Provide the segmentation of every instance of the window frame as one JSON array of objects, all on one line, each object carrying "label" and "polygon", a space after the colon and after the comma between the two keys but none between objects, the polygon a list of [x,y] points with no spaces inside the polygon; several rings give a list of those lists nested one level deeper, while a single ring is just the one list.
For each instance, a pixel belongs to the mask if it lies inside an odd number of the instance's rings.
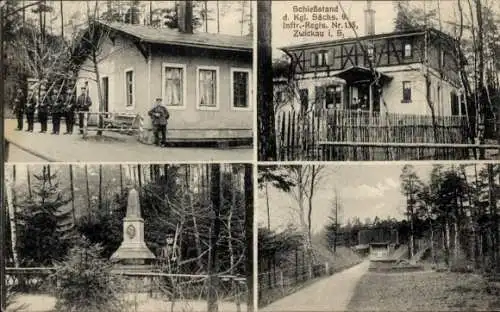
[{"label": "window frame", "polygon": [[[196,71],[196,110],[216,111],[220,109],[220,83],[219,66],[197,66]],[[216,84],[215,82],[216,90],[216,105],[212,107],[213,106],[200,106],[200,71],[202,70],[206,70],[215,71],[216,73]]]},{"label": "window frame", "polygon": [[[413,46],[411,42],[404,42],[403,45],[403,57],[404,59],[408,59],[413,57]],[[408,45],[409,47],[409,53],[407,56],[406,49]]]},{"label": "window frame", "polygon": [[[253,107],[252,102],[252,93],[253,95],[252,86],[252,70],[248,68],[244,68],[232,67],[230,69],[230,105],[232,110],[237,111],[251,111]],[[235,107],[234,104],[234,73],[237,72],[248,73],[247,88],[247,107]]]},{"label": "window frame", "polygon": [[[128,68],[124,69],[124,76],[125,96],[125,109],[130,110],[131,110],[135,109],[136,103],[135,94],[136,96],[135,76],[135,72],[134,68]],[[132,102],[130,106],[126,104],[128,104],[128,92],[127,83],[128,85],[127,77],[127,73],[131,72],[132,74]]]},{"label": "window frame", "polygon": [[[186,78],[187,72],[187,68],[186,64],[176,63],[167,63],[163,62],[162,65],[162,82],[161,95],[163,103],[168,109],[177,110],[185,110],[187,106],[187,83]],[[166,74],[165,72],[166,68],[173,68],[182,70],[182,105],[168,105],[165,100],[166,90]]]},{"label": "window frame", "polygon": [[[402,82],[402,98],[401,103],[407,104],[412,103],[412,82],[407,80],[403,81]],[[405,84],[408,84],[409,86],[409,97],[407,100],[405,97]]]}]

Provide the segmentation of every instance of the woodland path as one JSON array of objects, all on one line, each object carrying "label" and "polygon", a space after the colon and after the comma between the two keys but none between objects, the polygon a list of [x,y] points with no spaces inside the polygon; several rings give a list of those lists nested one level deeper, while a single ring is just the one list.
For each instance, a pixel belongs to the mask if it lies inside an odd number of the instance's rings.
[{"label": "woodland path", "polygon": [[356,286],[363,275],[368,271],[369,261],[365,261],[355,266],[323,279],[299,291],[274,302],[269,305],[258,310],[267,312],[276,311],[345,311],[354,293]]}]

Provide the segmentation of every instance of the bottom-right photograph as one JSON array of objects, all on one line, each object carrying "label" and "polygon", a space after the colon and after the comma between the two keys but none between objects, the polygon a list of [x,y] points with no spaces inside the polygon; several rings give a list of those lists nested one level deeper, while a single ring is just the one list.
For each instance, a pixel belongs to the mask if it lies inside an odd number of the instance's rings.
[{"label": "bottom-right photograph", "polygon": [[258,295],[259,311],[495,311],[500,310],[500,163],[451,163],[323,164],[259,166],[257,214],[258,230]]}]

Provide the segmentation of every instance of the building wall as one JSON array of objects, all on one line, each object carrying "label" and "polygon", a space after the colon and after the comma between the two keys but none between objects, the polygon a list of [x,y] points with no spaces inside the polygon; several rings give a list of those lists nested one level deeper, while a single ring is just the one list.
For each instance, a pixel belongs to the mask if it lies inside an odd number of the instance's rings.
[{"label": "building wall", "polygon": [[[150,83],[152,100],[162,96],[162,88],[163,82],[162,75],[164,63],[169,63],[178,64],[186,66],[186,104],[184,108],[169,108],[170,116],[169,125],[169,129],[252,129],[253,125],[253,110],[255,106],[253,102],[253,93],[255,89],[252,85],[253,80],[251,72],[249,79],[250,85],[250,109],[239,110],[232,108],[231,101],[231,68],[240,68],[251,70],[253,61],[235,58],[226,58],[216,55],[207,56],[199,55],[182,55],[181,51],[178,53],[166,49],[154,54],[151,66],[151,74],[152,78]],[[217,110],[204,110],[198,109],[196,104],[197,98],[197,70],[198,66],[214,66],[218,68],[219,74],[219,106]],[[152,106],[150,105],[145,110]]]},{"label": "building wall", "polygon": [[[100,55],[105,56],[99,64],[99,70],[101,77],[107,76],[109,80],[109,111],[122,112],[128,111],[145,115],[145,128],[152,126],[147,114],[155,99],[162,96],[163,73],[163,63],[171,63],[182,64],[186,66],[186,104],[184,109],[170,108],[169,129],[211,129],[215,130],[224,129],[238,129],[251,130],[253,126],[253,110],[255,106],[253,102],[253,76],[251,72],[249,79],[250,85],[250,109],[239,110],[231,108],[231,68],[237,68],[252,69],[252,58],[235,57],[231,58],[226,55],[218,55],[214,53],[183,54],[169,47],[164,46],[153,49],[150,66],[147,60],[133,43],[123,37],[117,36],[113,44],[109,39],[103,42]],[[216,66],[219,70],[219,106],[217,110],[201,110],[196,107],[197,66]],[[80,69],[78,82],[79,88],[88,80],[89,86],[89,94],[93,103],[90,111],[98,111],[98,92],[95,80],[95,73]],[[134,107],[126,107],[125,82],[125,71],[129,69],[133,69],[135,82],[134,87]],[[86,69],[92,69],[93,64],[88,58],[82,66]]]},{"label": "building wall", "polygon": [[[114,112],[124,112],[128,111],[135,112],[142,112],[146,107],[143,99],[147,99],[148,85],[142,82],[147,81],[147,63],[145,58],[134,45],[134,44],[122,37],[116,37],[114,43],[109,39],[104,40],[99,55],[100,61],[98,65],[101,82],[103,77],[108,77],[109,81],[109,111]],[[94,63],[88,58],[84,63],[79,73],[78,86],[78,93],[80,92],[80,88],[88,80],[89,92],[92,102],[91,111],[99,111],[98,98],[98,91],[95,72],[93,70]],[[126,108],[125,87],[125,69],[133,69],[135,80],[135,107]],[[89,68],[93,72],[88,72]]]},{"label": "building wall", "polygon": [[[381,67],[376,69],[381,72],[391,76],[393,79],[383,87],[383,97],[387,106],[389,113],[421,115],[432,115],[426,97],[425,78],[422,64],[412,64],[408,65]],[[452,114],[450,93],[454,91],[458,93],[458,89],[448,82],[439,78],[437,71],[430,69],[431,85],[431,99],[435,108],[435,114],[438,116],[449,116]],[[327,84],[346,84],[343,80],[331,76],[339,71],[331,73],[329,78],[325,73],[319,73],[315,75],[306,75],[305,78],[298,81],[298,85],[299,89],[306,88],[309,94],[309,103],[313,102],[316,96],[315,91],[315,87]],[[403,89],[403,81],[410,81],[412,90],[411,93],[412,101],[409,103],[402,103]],[[295,98],[294,105],[295,110],[300,109],[300,102]],[[380,108],[382,113],[385,113],[386,109],[381,101]],[[347,101],[346,90],[344,90],[344,104]]]}]

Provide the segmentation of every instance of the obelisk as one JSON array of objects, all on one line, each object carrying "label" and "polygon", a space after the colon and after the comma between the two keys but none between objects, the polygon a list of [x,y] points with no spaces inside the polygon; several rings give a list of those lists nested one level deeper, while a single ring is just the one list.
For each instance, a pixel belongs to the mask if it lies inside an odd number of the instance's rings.
[{"label": "obelisk", "polygon": [[141,265],[145,264],[146,260],[155,259],[154,255],[145,244],[144,237],[144,221],[141,216],[141,212],[138,192],[133,188],[129,191],[128,198],[127,209],[125,218],[123,220],[123,240],[120,246],[111,257],[112,261],[120,262],[121,264],[132,265]]}]

